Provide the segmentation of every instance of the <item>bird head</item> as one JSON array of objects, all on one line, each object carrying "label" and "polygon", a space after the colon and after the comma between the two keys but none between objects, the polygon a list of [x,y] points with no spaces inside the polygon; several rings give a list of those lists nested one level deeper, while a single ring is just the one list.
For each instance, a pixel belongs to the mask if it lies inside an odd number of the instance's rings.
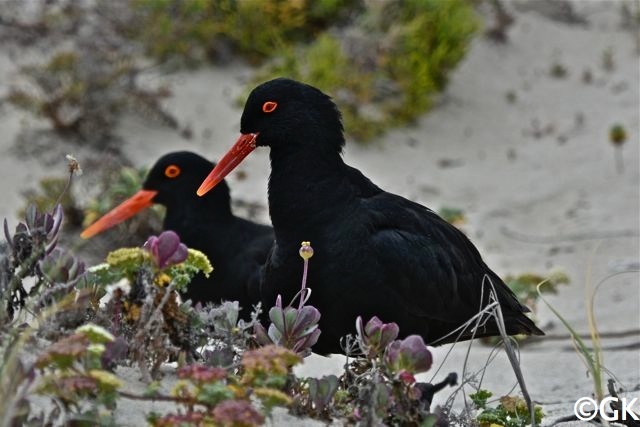
[{"label": "bird head", "polygon": [[[154,204],[160,204],[170,209],[188,209],[196,203],[201,203],[202,200],[195,196],[194,191],[215,164],[194,153],[184,151],[168,153],[160,158],[150,170],[140,190],[107,213],[81,233],[81,237],[89,238],[126,220]],[[230,201],[229,188],[224,181],[215,188],[216,190],[207,195],[207,202],[216,209],[225,210],[230,210]]]},{"label": "bird head", "polygon": [[251,92],[245,104],[241,119],[241,134],[237,141],[221,159],[198,190],[198,195],[202,196],[224,179],[236,166],[258,146],[269,146],[273,154],[277,152],[307,151],[311,157],[315,153],[341,153],[344,142],[343,129],[340,112],[329,96],[312,86],[285,78],[278,78],[259,85]]}]

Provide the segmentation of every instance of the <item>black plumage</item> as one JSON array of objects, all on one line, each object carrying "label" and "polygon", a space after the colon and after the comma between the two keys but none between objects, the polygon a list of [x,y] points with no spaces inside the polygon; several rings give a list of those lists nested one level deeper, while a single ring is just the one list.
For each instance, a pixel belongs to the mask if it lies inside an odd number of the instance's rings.
[{"label": "black plumage", "polygon": [[[132,207],[127,201],[112,211],[117,213],[119,209],[125,209],[126,213],[115,217],[116,221],[97,222],[97,227],[82,234],[88,237],[120,222],[153,203],[165,206],[166,210],[163,226],[164,230],[174,230],[188,247],[199,250],[207,255],[214,267],[209,279],[200,274],[190,283],[184,297],[200,303],[212,302],[218,303],[224,300],[239,301],[243,311],[242,316],[246,318],[253,306],[260,300],[258,292],[259,272],[273,243],[273,231],[271,227],[255,223],[232,214],[229,186],[224,181],[204,197],[198,197],[195,192],[202,180],[215,164],[194,153],[181,151],[167,154],[160,158],[149,171],[140,193],[149,194],[149,201]],[[108,213],[103,218],[110,218]],[[134,195],[130,200],[136,200]]]},{"label": "black plumage", "polygon": [[362,316],[366,320],[375,315],[386,322],[397,321],[402,336],[419,333],[427,343],[438,344],[474,337],[499,335],[497,326],[493,318],[484,323],[474,332],[469,329],[460,334],[446,336],[481,310],[487,303],[491,282],[503,313],[508,334],[543,334],[525,314],[529,310],[518,302],[515,296],[498,276],[485,264],[476,248],[463,233],[428,208],[399,196],[383,191],[360,172],[344,163],[341,154],[344,140],[340,114],[331,99],[316,88],[288,79],[275,79],[254,88],[247,101],[241,119],[242,136],[200,187],[200,195],[221,179],[257,146],[270,146],[271,172],[268,191],[270,213],[275,233],[276,242],[263,269],[260,288],[263,303],[270,307],[280,293],[286,302],[298,292],[303,267],[298,252],[301,240],[310,240],[316,255],[310,260],[308,286],[313,290],[309,303],[320,309],[322,335],[313,350],[320,353],[341,352],[340,337],[353,332],[356,316]]}]

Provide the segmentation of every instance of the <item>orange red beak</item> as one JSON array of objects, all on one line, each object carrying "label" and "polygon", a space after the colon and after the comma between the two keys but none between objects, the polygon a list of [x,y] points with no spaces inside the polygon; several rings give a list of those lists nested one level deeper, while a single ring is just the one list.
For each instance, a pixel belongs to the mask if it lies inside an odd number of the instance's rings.
[{"label": "orange red beak", "polygon": [[237,141],[219,161],[215,167],[205,179],[197,191],[197,196],[203,196],[220,182],[246,157],[256,148],[256,143],[257,133],[252,133],[248,134],[241,134]]},{"label": "orange red beak", "polygon": [[147,190],[140,190],[131,197],[110,211],[84,230],[81,234],[81,237],[87,239],[120,223],[133,216],[139,212],[149,207],[153,204],[153,198],[157,195],[157,191]]}]

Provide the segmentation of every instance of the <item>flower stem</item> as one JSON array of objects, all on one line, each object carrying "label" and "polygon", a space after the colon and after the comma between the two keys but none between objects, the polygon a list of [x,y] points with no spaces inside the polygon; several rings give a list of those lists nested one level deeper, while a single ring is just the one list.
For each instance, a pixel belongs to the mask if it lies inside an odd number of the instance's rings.
[{"label": "flower stem", "polygon": [[301,288],[300,296],[300,300],[298,309],[300,310],[304,305],[305,298],[306,292],[306,285],[308,270],[308,259],[304,259],[304,265],[302,281]]}]

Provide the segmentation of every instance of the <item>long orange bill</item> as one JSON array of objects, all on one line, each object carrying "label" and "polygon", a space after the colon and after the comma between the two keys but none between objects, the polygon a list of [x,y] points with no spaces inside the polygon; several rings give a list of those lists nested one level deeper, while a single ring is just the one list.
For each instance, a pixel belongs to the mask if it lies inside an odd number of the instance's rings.
[{"label": "long orange bill", "polygon": [[158,191],[146,190],[140,190],[131,197],[107,213],[87,228],[81,233],[81,237],[87,239],[122,222],[140,212],[153,204],[153,199],[156,195]]},{"label": "long orange bill", "polygon": [[256,141],[257,133],[251,133],[249,134],[241,134],[236,142],[226,154],[222,157],[214,168],[203,182],[197,191],[197,196],[203,196],[220,182],[247,156],[256,148]]}]

